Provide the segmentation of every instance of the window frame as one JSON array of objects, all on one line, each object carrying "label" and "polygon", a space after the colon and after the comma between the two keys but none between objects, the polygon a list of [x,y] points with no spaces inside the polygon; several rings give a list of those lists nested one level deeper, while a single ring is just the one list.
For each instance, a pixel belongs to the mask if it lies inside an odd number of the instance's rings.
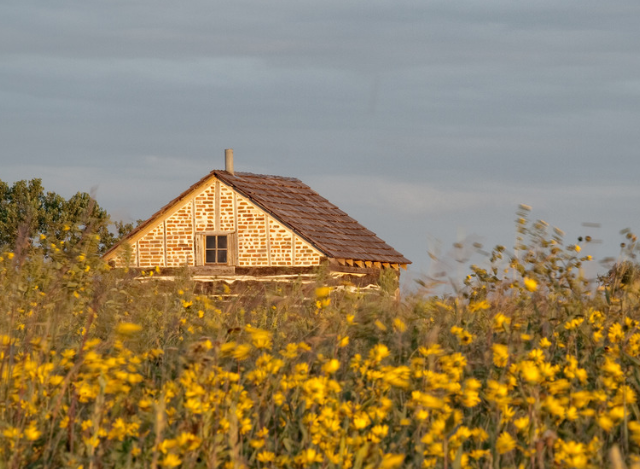
[{"label": "window frame", "polygon": [[[232,266],[236,265],[236,232],[216,231],[211,231],[209,232],[202,232],[196,233],[196,266],[212,267],[221,266]],[[226,236],[227,240],[227,245],[226,249],[227,253],[227,259],[226,263],[210,263],[206,262],[206,255],[208,250],[206,245],[207,241],[207,238],[212,236],[218,237],[221,236]],[[215,248],[216,258],[219,251],[217,247]],[[218,244],[218,240],[216,240],[216,245]]]},{"label": "window frame", "polygon": [[[219,234],[215,235],[204,235],[204,261],[205,265],[228,265],[229,253],[229,236],[225,234]],[[210,253],[213,253],[214,262],[208,260]],[[214,240],[213,247],[209,246],[209,240]],[[221,253],[224,253],[224,262],[220,260]],[[224,247],[221,246],[221,241],[224,240]]]}]

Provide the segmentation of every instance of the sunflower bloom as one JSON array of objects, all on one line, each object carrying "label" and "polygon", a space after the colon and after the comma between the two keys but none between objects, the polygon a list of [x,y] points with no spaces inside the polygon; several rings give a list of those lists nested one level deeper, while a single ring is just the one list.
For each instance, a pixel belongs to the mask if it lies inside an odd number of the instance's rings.
[{"label": "sunflower bloom", "polygon": [[510,434],[506,432],[502,432],[498,438],[496,444],[496,448],[501,455],[509,452],[516,448],[516,442]]}]

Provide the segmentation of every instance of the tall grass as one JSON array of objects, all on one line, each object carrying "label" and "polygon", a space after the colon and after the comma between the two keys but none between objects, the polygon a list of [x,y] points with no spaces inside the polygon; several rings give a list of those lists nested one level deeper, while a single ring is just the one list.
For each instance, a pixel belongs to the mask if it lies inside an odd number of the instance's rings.
[{"label": "tall grass", "polygon": [[[63,239],[43,239],[30,248],[0,252],[0,394],[0,467],[146,468],[169,467],[205,468],[278,467],[348,468],[441,467],[623,467],[640,461],[640,413],[637,402],[640,384],[640,287],[633,263],[622,264],[597,288],[581,276],[581,267],[591,260],[542,222],[530,223],[524,211],[518,223],[519,239],[514,254],[499,246],[493,251],[490,266],[473,267],[458,296],[409,295],[398,302],[387,278],[381,291],[367,294],[333,289],[319,282],[311,289],[300,284],[272,288],[258,299],[228,296],[223,284],[212,294],[202,294],[187,272],[172,282],[160,281],[151,269],[141,282],[133,271],[109,268],[96,254],[98,239],[86,232],[75,245],[66,247]],[[627,250],[634,253],[635,237],[630,234]]]}]

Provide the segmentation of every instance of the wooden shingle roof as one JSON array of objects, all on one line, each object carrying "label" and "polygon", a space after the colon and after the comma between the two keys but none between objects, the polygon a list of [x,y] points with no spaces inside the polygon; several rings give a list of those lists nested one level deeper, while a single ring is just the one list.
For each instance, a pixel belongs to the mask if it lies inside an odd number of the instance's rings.
[{"label": "wooden shingle roof", "polygon": [[140,236],[154,225],[154,222],[174,210],[178,203],[200,190],[215,177],[298,234],[329,258],[377,262],[405,265],[411,262],[373,233],[299,180],[294,178],[239,172],[231,173],[221,170],[214,170],[170,202],[131,232],[120,242],[107,251],[103,257],[107,258],[111,254],[124,242]]},{"label": "wooden shingle roof", "polygon": [[233,175],[225,171],[214,171],[216,177],[290,228],[313,245],[328,257],[368,261],[407,264],[411,262],[373,233],[298,179],[238,172]]}]

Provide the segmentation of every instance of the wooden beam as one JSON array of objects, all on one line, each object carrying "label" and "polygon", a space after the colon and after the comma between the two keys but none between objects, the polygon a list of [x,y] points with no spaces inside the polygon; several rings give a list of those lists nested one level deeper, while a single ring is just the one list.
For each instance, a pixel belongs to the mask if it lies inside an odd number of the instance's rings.
[{"label": "wooden beam", "polygon": [[238,225],[238,221],[237,198],[237,192],[234,190],[232,190],[233,198],[233,213],[234,225],[233,230],[235,233],[235,240],[233,248],[234,254],[233,260],[236,265],[239,259]]},{"label": "wooden beam", "polygon": [[220,212],[221,208],[221,203],[220,199],[221,191],[221,182],[217,179],[215,183],[214,196],[214,211],[215,209],[214,216],[214,232],[220,231],[221,221],[221,216]]},{"label": "wooden beam", "polygon": [[356,261],[358,260],[354,261],[357,266],[363,268],[364,266],[364,262],[362,261]]},{"label": "wooden beam", "polygon": [[374,267],[376,268],[380,268],[382,267],[381,262],[377,262],[377,261],[373,263]]},{"label": "wooden beam", "polygon": [[383,268],[390,268],[390,263],[386,262],[383,262],[382,264]]},{"label": "wooden beam", "polygon": [[162,224],[163,228],[163,257],[164,267],[168,267],[168,262],[167,241],[167,224],[166,220],[163,220]]},{"label": "wooden beam", "polygon": [[360,274],[358,275],[364,274],[368,274],[379,275],[379,269],[362,267],[364,268],[359,267],[339,266],[335,265],[329,268],[330,273],[331,272],[345,273]]},{"label": "wooden beam", "polygon": [[339,264],[343,266],[347,264],[346,263],[345,259],[341,258],[338,258],[336,259]]},{"label": "wooden beam", "polygon": [[350,266],[353,266],[354,265],[354,261],[351,259],[346,259],[346,264]]},{"label": "wooden beam", "polygon": [[195,195],[191,199],[191,210],[192,228],[192,232],[191,236],[192,244],[191,255],[192,261],[191,266],[197,266],[196,257],[196,235],[195,237],[196,229],[196,208]]},{"label": "wooden beam", "polygon": [[399,265],[396,263],[391,263],[391,267],[395,270],[399,270]]},{"label": "wooden beam", "polygon": [[368,268],[372,267],[373,263],[372,261],[365,261],[365,266]]},{"label": "wooden beam", "polygon": [[292,245],[291,252],[292,266],[295,266],[296,260],[296,238],[295,234],[291,231],[291,247]]},{"label": "wooden beam", "polygon": [[407,270],[407,264],[400,264],[400,266],[402,269]]},{"label": "wooden beam", "polygon": [[270,268],[271,264],[271,254],[270,233],[270,223],[269,216],[265,214],[265,224],[266,238],[267,260],[267,264]]}]

